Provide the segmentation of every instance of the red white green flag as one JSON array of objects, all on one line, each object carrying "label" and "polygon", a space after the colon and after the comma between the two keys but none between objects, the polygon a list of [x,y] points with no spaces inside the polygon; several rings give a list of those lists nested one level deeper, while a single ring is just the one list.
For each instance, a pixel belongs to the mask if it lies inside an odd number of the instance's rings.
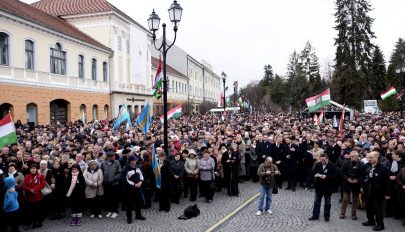
[{"label": "red white green flag", "polygon": [[[179,118],[181,116],[182,112],[182,106],[180,105],[176,107],[167,112],[167,119],[169,120],[171,118]],[[160,120],[163,124],[164,119],[164,115],[160,116]]]},{"label": "red white green flag", "polygon": [[4,118],[0,120],[0,148],[1,148],[14,143],[17,143],[17,138],[13,121],[10,114],[9,114],[4,117]]},{"label": "red white green flag", "polygon": [[342,138],[343,132],[343,126],[345,114],[345,108],[343,108],[343,109],[340,120],[339,129],[339,138]]},{"label": "red white green flag", "polygon": [[154,90],[153,94],[155,98],[159,100],[162,95],[162,91],[161,91],[163,84],[163,78],[162,65],[162,61],[160,57],[159,58],[159,62],[157,70],[154,81],[153,88]]},{"label": "red white green flag", "polygon": [[306,103],[310,112],[312,112],[320,108],[330,104],[330,90],[328,87],[328,89],[321,93],[312,97],[306,99]]},{"label": "red white green flag", "polygon": [[318,125],[318,127],[321,123],[323,119],[324,113],[324,111],[322,110],[319,116],[320,117],[317,117],[316,121],[315,119],[315,124],[313,125]]},{"label": "red white green flag", "polygon": [[381,94],[381,99],[384,100],[389,97],[395,94],[397,94],[397,92],[395,88],[394,87],[390,87],[389,89]]}]

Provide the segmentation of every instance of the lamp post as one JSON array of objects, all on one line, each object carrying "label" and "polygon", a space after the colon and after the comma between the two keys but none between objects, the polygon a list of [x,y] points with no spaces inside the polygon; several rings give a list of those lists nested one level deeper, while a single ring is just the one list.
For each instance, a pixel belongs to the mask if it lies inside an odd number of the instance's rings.
[{"label": "lamp post", "polygon": [[[399,94],[401,94],[404,87],[403,84],[403,75],[400,75],[404,73],[405,73],[405,65],[401,66],[403,67],[397,67],[396,72],[398,76],[398,77],[400,80],[400,90]],[[400,117],[403,118],[403,102],[402,95],[399,100],[400,102]]]},{"label": "lamp post", "polygon": [[237,102],[236,98],[237,100],[236,96],[238,85],[238,81],[234,81],[233,88],[234,86],[234,107],[235,105],[234,109],[234,113],[236,113],[236,102]]},{"label": "lamp post", "polygon": [[174,25],[173,29],[175,34],[174,35],[174,40],[170,45],[166,41],[166,24],[164,23],[162,24],[163,30],[162,44],[158,47],[156,45],[156,33],[159,29],[160,19],[158,15],[153,10],[148,20],[149,29],[152,33],[153,42],[156,49],[162,53],[163,57],[163,96],[164,118],[164,150],[167,156],[168,154],[168,122],[167,117],[168,105],[167,101],[168,81],[166,74],[166,58],[168,50],[173,46],[176,40],[177,35],[178,25],[181,19],[183,8],[178,4],[176,0],[174,0],[172,4],[168,10],[169,14],[170,20]]},{"label": "lamp post", "polygon": [[223,71],[221,75],[222,76],[223,86],[223,105],[224,113],[225,115],[226,107],[226,101],[225,97],[226,91],[226,78],[227,76]]}]

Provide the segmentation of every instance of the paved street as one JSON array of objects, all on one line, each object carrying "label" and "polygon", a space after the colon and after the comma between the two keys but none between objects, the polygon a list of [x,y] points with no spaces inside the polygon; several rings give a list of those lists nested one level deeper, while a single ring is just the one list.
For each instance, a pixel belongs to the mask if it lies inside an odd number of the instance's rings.
[{"label": "paved street", "polygon": [[[172,210],[168,213],[158,212],[157,203],[152,209],[142,211],[147,221],[140,221],[134,220],[133,224],[129,225],[126,223],[125,212],[121,212],[117,219],[90,219],[88,215],[85,215],[82,226],[78,227],[69,226],[68,219],[56,221],[46,221],[41,231],[90,231],[185,231],[189,232],[194,231],[204,231],[209,228],[257,193],[257,184],[249,183],[240,184],[240,188],[242,193],[239,198],[233,197],[229,197],[222,193],[220,194],[216,193],[213,203],[209,204],[203,203],[201,198],[197,203],[201,211],[201,215],[196,218],[188,220],[178,220],[177,217],[181,215],[184,209],[191,204],[188,200],[183,200],[180,205],[172,205]],[[340,220],[338,217],[338,210],[339,204],[337,200],[337,195],[333,198],[332,207],[332,214],[330,223],[325,223],[323,219],[315,222],[308,222],[307,218],[310,216],[313,200],[313,192],[308,192],[300,188],[295,192],[281,190],[273,199],[273,215],[264,214],[261,216],[255,216],[257,204],[256,199],[214,230],[219,232],[232,231],[281,231],[285,232],[300,231],[308,232],[315,231],[319,232],[326,231],[330,232],[339,231],[348,231],[355,232],[372,231],[371,228],[366,228],[360,225],[365,218],[365,213],[361,210],[358,216],[360,220],[354,221],[350,219]],[[395,232],[403,231],[404,227],[403,228],[398,220],[386,219],[386,231]]]}]

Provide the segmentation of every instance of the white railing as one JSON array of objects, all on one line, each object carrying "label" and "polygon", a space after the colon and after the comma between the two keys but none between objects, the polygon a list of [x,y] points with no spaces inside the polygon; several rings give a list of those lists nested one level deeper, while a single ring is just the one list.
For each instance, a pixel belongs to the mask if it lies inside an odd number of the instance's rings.
[{"label": "white railing", "polygon": [[143,85],[130,83],[118,82],[112,82],[111,86],[111,90],[114,91],[116,91],[128,93],[142,94],[147,95],[152,95],[153,93],[151,88],[147,88]]},{"label": "white railing", "polygon": [[0,66],[0,79],[4,79],[6,81],[15,81],[19,83],[23,83],[37,85],[42,86],[40,85],[79,89],[84,89],[90,91],[99,91],[106,92],[110,90],[110,84],[107,82],[97,81],[89,79],[85,79],[71,76],[61,75],[38,71],[36,70],[28,70],[21,68],[2,66]]}]

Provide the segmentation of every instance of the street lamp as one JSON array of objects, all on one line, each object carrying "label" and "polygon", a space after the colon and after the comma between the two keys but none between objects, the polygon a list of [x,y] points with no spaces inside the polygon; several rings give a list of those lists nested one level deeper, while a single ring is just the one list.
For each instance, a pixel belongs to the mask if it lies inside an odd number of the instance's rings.
[{"label": "street lamp", "polygon": [[227,76],[223,71],[221,75],[222,77],[224,91],[223,89],[224,93],[223,94],[223,105],[224,113],[225,115],[226,107],[226,101],[225,96],[226,92],[225,94],[226,90],[226,78]]},{"label": "street lamp", "polygon": [[163,120],[164,128],[164,150],[167,156],[169,155],[168,150],[168,122],[167,117],[168,105],[167,101],[168,81],[166,74],[166,58],[168,50],[173,46],[176,40],[177,36],[178,24],[181,20],[183,8],[178,4],[176,0],[174,0],[172,4],[168,10],[169,14],[170,20],[174,25],[173,29],[175,34],[174,35],[174,40],[170,45],[166,41],[166,24],[164,23],[162,24],[163,30],[162,44],[158,47],[156,45],[156,33],[159,29],[160,19],[153,9],[148,21],[149,30],[152,32],[152,36],[155,48],[162,53],[163,57],[163,95],[164,117],[164,122]]},{"label": "street lamp", "polygon": [[234,107],[235,105],[234,109],[234,113],[236,113],[236,105],[237,99],[236,101],[236,96],[238,85],[238,81],[234,81],[233,88],[234,86]]},{"label": "street lamp", "polygon": [[[405,73],[405,65],[401,66],[403,67],[397,67],[396,72],[400,80],[400,90],[399,94],[401,94],[404,87],[403,86],[403,75],[400,74]],[[401,96],[399,100],[400,102],[400,113],[401,113],[400,115],[402,119],[403,117],[403,100]]]}]

